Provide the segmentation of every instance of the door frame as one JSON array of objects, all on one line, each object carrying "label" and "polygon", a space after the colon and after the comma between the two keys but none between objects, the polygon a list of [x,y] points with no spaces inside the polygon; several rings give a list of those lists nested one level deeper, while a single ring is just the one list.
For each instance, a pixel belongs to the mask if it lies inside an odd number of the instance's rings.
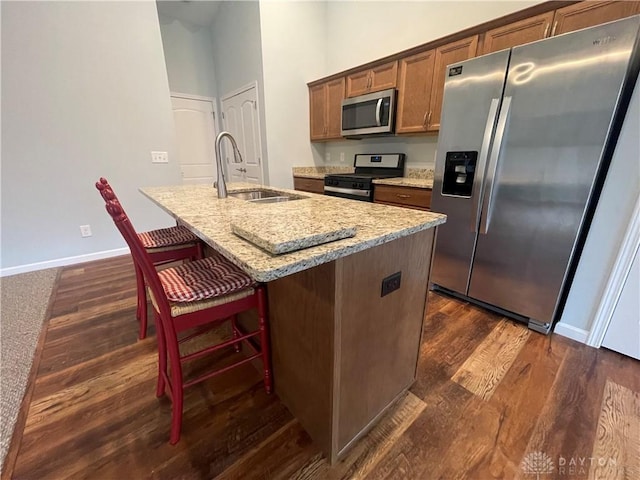
[{"label": "door frame", "polygon": [[181,98],[190,100],[205,101],[209,102],[213,105],[214,123],[215,127],[220,131],[221,126],[219,123],[218,107],[216,97],[211,97],[198,95],[188,94],[172,91],[170,91],[170,98]]},{"label": "door frame", "polygon": [[[212,104],[214,128],[214,160],[217,170],[217,162],[215,148],[215,138],[222,130],[222,126],[219,120],[217,99],[213,97],[189,94],[174,91],[170,91],[170,99],[175,98],[208,102]],[[221,162],[222,167],[226,179],[226,167],[225,162]],[[175,131],[175,124],[174,126],[174,133]],[[172,115],[172,121],[173,119],[173,113]]]},{"label": "door frame", "polygon": [[640,247],[640,197],[638,197],[627,229],[614,264],[612,268],[601,300],[588,336],[586,344],[596,348],[600,348],[605,336],[624,286],[632,267],[633,260],[636,253]]},{"label": "door frame", "polygon": [[[265,161],[265,156],[262,147],[263,143],[262,132],[262,120],[260,104],[260,92],[257,80],[255,80],[252,82],[225,94],[220,97],[220,108],[223,112],[222,104],[223,102],[248,90],[255,88],[256,96],[256,111],[258,122],[258,150],[260,153],[260,171],[263,185],[265,181],[265,169],[264,165]],[[220,118],[220,124],[219,126],[221,132],[223,128],[222,118]]]}]

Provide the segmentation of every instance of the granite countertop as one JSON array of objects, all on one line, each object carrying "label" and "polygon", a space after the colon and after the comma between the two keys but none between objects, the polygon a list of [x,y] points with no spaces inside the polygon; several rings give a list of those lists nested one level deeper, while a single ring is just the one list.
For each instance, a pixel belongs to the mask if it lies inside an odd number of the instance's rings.
[{"label": "granite countertop", "polygon": [[[247,272],[256,281],[267,282],[406,236],[443,224],[446,220],[446,215],[378,204],[350,200],[305,192],[303,196],[297,191],[267,187],[262,188],[307,197],[302,199],[268,204],[251,203],[237,198],[218,199],[216,190],[209,185],[180,185],[163,187],[146,187],[139,189],[142,193],[231,261]],[[231,225],[260,219],[284,230],[296,230],[296,217],[323,224],[337,217],[346,225],[356,226],[355,236],[279,255],[271,254],[234,234]],[[227,186],[229,193],[253,190],[257,188],[256,184],[232,183]]]},{"label": "granite countertop", "polygon": [[301,178],[320,179],[324,179],[327,173],[328,172],[314,172],[308,171],[310,172],[297,172],[299,173],[294,172],[293,175],[295,177]]},{"label": "granite countertop", "polygon": [[397,177],[399,178],[375,179],[373,181],[374,184],[397,186],[403,186],[416,188],[431,189],[433,188],[433,179],[414,178],[404,177]]},{"label": "granite countertop", "polygon": [[[434,174],[433,169],[419,168],[410,167],[406,169],[406,177],[401,177],[373,180],[374,184],[398,186],[404,186],[418,188],[433,189],[433,178]],[[354,171],[353,167],[329,166],[323,167],[292,167],[293,176],[297,177],[317,179],[324,179],[326,174],[335,173],[351,173]]]},{"label": "granite countertop", "polygon": [[427,189],[433,189],[434,170],[425,168],[407,168],[405,177],[381,179],[372,180],[374,184],[397,186],[402,186]]},{"label": "granite countertop", "polygon": [[331,166],[317,167],[313,166],[311,167],[292,167],[293,176],[297,177],[317,179],[324,179],[327,174],[348,173],[354,173],[354,167],[350,166]]}]

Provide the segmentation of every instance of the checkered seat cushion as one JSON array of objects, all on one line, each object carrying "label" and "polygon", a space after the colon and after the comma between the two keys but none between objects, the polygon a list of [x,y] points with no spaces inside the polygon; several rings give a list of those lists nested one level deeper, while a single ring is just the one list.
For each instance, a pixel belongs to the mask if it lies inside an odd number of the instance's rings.
[{"label": "checkered seat cushion", "polygon": [[160,229],[139,233],[137,235],[146,249],[159,248],[198,242],[199,238],[183,226],[176,226],[167,228]]},{"label": "checkered seat cushion", "polygon": [[191,302],[229,295],[255,285],[254,281],[244,272],[221,256],[213,256],[158,272],[165,294],[170,302]]}]

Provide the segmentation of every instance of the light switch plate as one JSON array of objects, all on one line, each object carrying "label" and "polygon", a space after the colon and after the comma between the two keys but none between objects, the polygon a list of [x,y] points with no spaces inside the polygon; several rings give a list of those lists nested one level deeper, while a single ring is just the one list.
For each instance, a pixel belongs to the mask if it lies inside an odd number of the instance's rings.
[{"label": "light switch plate", "polygon": [[152,163],[168,163],[168,154],[167,152],[157,151],[151,151],[151,155]]}]

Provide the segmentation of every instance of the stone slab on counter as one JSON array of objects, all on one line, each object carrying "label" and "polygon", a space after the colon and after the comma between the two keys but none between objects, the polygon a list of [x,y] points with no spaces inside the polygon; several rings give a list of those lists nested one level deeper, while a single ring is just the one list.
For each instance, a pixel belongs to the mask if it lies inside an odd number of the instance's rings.
[{"label": "stone slab on counter", "polygon": [[354,167],[350,166],[324,166],[318,167],[314,166],[312,167],[292,167],[293,176],[305,178],[324,179],[326,174],[351,173],[355,172],[354,171]]},{"label": "stone slab on counter", "polygon": [[[253,203],[231,197],[218,200],[216,190],[209,185],[180,185],[176,186],[140,188],[142,193],[201,238],[213,248],[245,271],[257,281],[267,282],[383,244],[443,224],[447,217],[442,214],[413,210],[310,193],[302,195],[299,191],[261,187],[267,189],[308,198],[293,201],[265,204]],[[356,236],[280,255],[273,255],[234,234],[231,226],[233,222],[239,224],[248,216],[262,217],[264,222],[274,229],[295,230],[292,219],[304,217],[321,225],[335,219],[356,227]],[[229,193],[256,189],[258,185],[245,183],[232,183],[228,185]]]},{"label": "stone slab on counter", "polygon": [[433,189],[434,169],[418,168],[406,168],[406,176],[402,177],[382,179],[377,179],[373,180],[374,184],[397,186],[402,186],[418,188]]},{"label": "stone slab on counter", "polygon": [[291,227],[283,229],[279,222],[271,221],[266,222],[262,215],[258,213],[237,219],[231,223],[231,228],[234,233],[269,252],[276,255],[287,253],[342,239],[352,237],[356,234],[356,226],[348,225],[337,219],[327,219],[326,223],[319,223],[315,220],[292,212],[286,212],[286,220]]}]

